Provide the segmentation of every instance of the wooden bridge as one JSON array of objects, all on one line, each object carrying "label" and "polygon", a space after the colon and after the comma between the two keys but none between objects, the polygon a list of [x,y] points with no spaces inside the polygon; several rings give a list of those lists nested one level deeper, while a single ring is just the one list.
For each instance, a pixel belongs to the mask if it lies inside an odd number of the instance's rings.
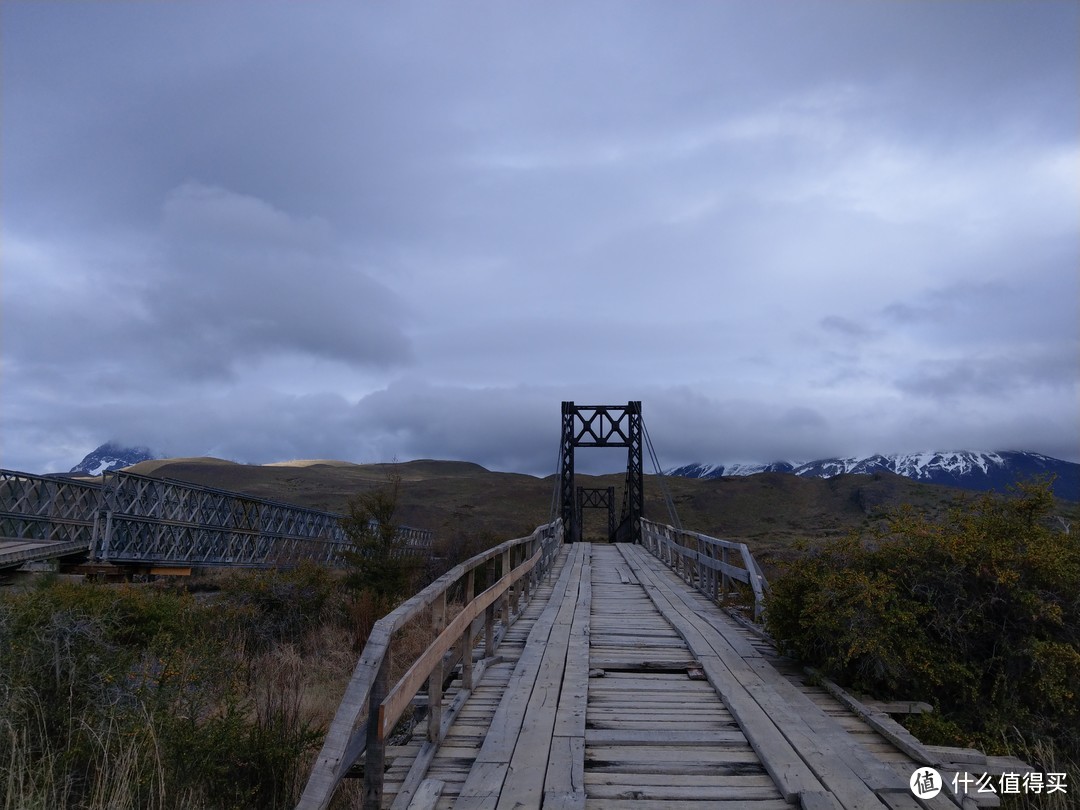
[{"label": "wooden bridge", "polygon": [[[560,520],[461,564],[376,624],[297,808],[326,808],[343,778],[363,778],[365,808],[598,808],[745,808],[761,810],[788,808],[952,808],[996,805],[996,796],[951,793],[952,775],[1030,771],[1020,760],[923,745],[892,718],[893,714],[929,709],[925,704],[882,704],[856,697],[781,655],[757,626],[716,604],[735,588],[759,610],[765,581],[745,546],[642,521],[642,543],[566,543]],[[411,623],[430,624],[432,641],[398,677],[391,663]],[[935,798],[917,799],[908,785],[913,773],[928,766],[940,772],[945,789]]]}]

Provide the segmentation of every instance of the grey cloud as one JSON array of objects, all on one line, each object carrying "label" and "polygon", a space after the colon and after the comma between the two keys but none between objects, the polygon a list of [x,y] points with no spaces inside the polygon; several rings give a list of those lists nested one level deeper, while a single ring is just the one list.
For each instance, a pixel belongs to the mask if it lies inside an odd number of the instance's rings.
[{"label": "grey cloud", "polygon": [[164,221],[164,264],[157,283],[143,301],[150,319],[163,335],[180,336],[172,348],[189,369],[205,361],[208,372],[230,373],[236,365],[275,351],[294,351],[357,365],[393,366],[408,361],[412,352],[402,330],[406,309],[396,296],[349,261],[336,244],[324,222],[293,218],[262,201],[217,188],[188,183],[172,194],[166,202]]},{"label": "grey cloud", "polygon": [[977,346],[984,354],[990,346],[998,353],[1005,353],[1018,344],[1043,343],[1051,345],[1063,339],[1080,339],[1080,321],[1076,316],[1076,301],[1080,299],[1080,275],[1065,269],[1076,265],[1075,246],[1067,249],[1055,239],[1049,245],[1029,244],[1030,251],[1018,251],[981,274],[989,279],[969,278],[950,284],[925,288],[904,300],[892,302],[879,310],[883,323],[929,345]]},{"label": "grey cloud", "polygon": [[407,305],[389,288],[372,278],[356,256],[351,256],[324,222],[291,216],[260,200],[226,190],[191,183],[179,188],[165,200],[162,224],[124,251],[87,241],[75,248],[18,251],[8,264],[19,305],[6,311],[3,329],[6,345],[20,371],[46,374],[49,368],[73,365],[71,380],[91,376],[100,390],[116,396],[134,387],[182,381],[235,378],[239,370],[282,352],[329,359],[351,367],[395,368],[412,361],[412,346],[405,332],[410,313]]},{"label": "grey cloud", "polygon": [[864,340],[879,336],[878,332],[857,321],[837,315],[828,315],[820,321],[821,328],[828,332],[832,332],[853,340]]},{"label": "grey cloud", "polygon": [[[12,4],[4,9],[2,150],[4,256],[2,413],[5,458],[57,460],[135,425],[182,453],[218,451],[249,460],[330,454],[365,460],[447,455],[505,468],[551,471],[559,400],[642,401],[662,461],[767,460],[964,443],[1061,446],[1076,438],[1075,411],[1078,263],[1076,4],[798,4],[585,2],[541,8],[485,3],[450,9],[326,2],[314,10],[285,3],[237,4]],[[1023,416],[1034,411],[1061,428],[1057,445]]]},{"label": "grey cloud", "polygon": [[529,386],[468,388],[448,385],[433,385],[419,380],[404,380],[364,397],[356,406],[357,420],[372,442],[381,447],[384,458],[434,457],[474,461],[494,469],[525,471],[541,475],[554,473],[559,439],[559,404],[550,391]]},{"label": "grey cloud", "polygon": [[1076,385],[1076,365],[1080,355],[1080,341],[1055,347],[1035,349],[1020,347],[1008,354],[940,360],[927,360],[916,365],[911,372],[896,378],[896,387],[905,393],[942,400],[954,400],[959,397],[978,397],[1012,399],[1020,393],[1041,389],[1074,390]]}]

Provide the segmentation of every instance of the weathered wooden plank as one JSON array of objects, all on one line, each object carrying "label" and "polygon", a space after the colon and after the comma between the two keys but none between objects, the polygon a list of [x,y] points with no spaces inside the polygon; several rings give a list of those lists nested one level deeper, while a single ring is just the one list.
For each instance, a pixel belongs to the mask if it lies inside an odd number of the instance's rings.
[{"label": "weathered wooden plank", "polygon": [[[756,779],[741,786],[766,791],[772,799],[780,796],[728,711],[709,684],[689,680],[687,668],[698,664],[682,639],[659,613],[640,586],[617,591],[597,585],[596,578],[614,567],[598,559],[622,558],[613,547],[596,548],[591,629],[591,665],[601,662],[610,670],[589,682],[588,728],[586,732],[587,784],[619,788],[613,791],[601,790],[605,795],[632,794],[634,785],[673,786],[702,801],[705,797],[694,793],[688,780],[698,779],[705,793],[725,780]],[[647,789],[640,792],[640,806],[654,807],[653,793]],[[645,672],[645,667],[662,660],[661,667]],[[590,792],[588,807],[601,800]],[[757,805],[748,801],[739,806]]]},{"label": "weathered wooden plank", "polygon": [[752,751],[740,755],[738,761],[701,763],[684,762],[680,763],[624,762],[598,762],[589,764],[587,773],[596,774],[661,774],[666,776],[677,775],[724,775],[755,774],[763,772],[759,758]]},{"label": "weathered wooden plank", "polygon": [[559,615],[563,611],[566,592],[579,581],[584,544],[574,544],[570,558],[564,565],[547,605],[533,627],[491,723],[491,728],[461,791],[458,801],[494,795],[498,797],[502,790],[536,683],[547,655],[547,646]]},{"label": "weathered wooden plank", "polygon": [[[716,689],[736,719],[766,769],[774,779],[785,799],[794,802],[801,793],[829,792],[796,748],[813,750],[817,747],[808,735],[790,727],[781,730],[771,715],[788,711],[781,701],[772,699],[759,683],[743,684],[718,655],[703,633],[707,628],[699,628],[696,622],[686,616],[684,603],[670,596],[671,587],[661,577],[665,572],[652,570],[649,561],[637,549],[620,544],[619,549],[659,610],[675,627],[701,662],[709,681]],[[875,796],[861,782],[848,784],[853,794],[862,794],[860,798],[852,797],[855,806],[881,807]],[[729,655],[740,663],[742,659],[732,650]]]},{"label": "weathered wooden plank", "polygon": [[852,734],[762,659],[758,658],[748,663],[753,671],[784,700],[790,705],[801,721],[813,732],[815,740],[834,757],[838,765],[842,762],[856,776],[873,791],[878,792],[886,790],[901,793],[908,790],[907,779],[899,777],[894,769],[862,744],[859,737]]},{"label": "weathered wooden plank", "polygon": [[935,766],[942,763],[940,759],[908,731],[885,714],[871,710],[833,682],[814,670],[807,668],[808,674],[817,679],[833,696],[863,719],[876,731],[919,764]]},{"label": "weathered wooden plank", "polygon": [[824,792],[805,792],[799,796],[799,804],[802,810],[845,810],[840,803],[832,794]]},{"label": "weathered wooden plank", "polygon": [[[580,631],[587,626],[591,595],[587,579],[591,545],[582,543],[575,556],[573,578],[564,595],[564,601],[556,617],[526,710],[526,715],[516,742],[499,801],[499,808],[537,807],[542,801],[557,719],[562,716],[565,736],[584,738],[584,706],[588,683],[587,663],[583,662],[588,643],[588,636]],[[575,654],[578,660],[573,671],[568,673],[567,668]],[[575,638],[572,632],[576,626],[580,634]],[[573,680],[568,688],[566,681],[568,675]],[[554,793],[567,792],[556,787]]]},{"label": "weathered wooden plank", "polygon": [[590,710],[589,721],[606,719],[627,721],[646,720],[675,723],[679,723],[696,721],[701,722],[711,721],[729,724],[736,720],[732,713],[722,710],[704,709],[700,712],[675,713],[667,709],[642,709],[638,710],[621,708],[613,710],[602,709]]},{"label": "weathered wooden plank", "polygon": [[632,693],[636,696],[641,695],[644,700],[663,702],[680,702],[684,704],[697,698],[714,694],[707,682],[690,679],[686,673],[679,674],[667,673],[639,673],[613,670],[602,678],[595,678],[589,685],[589,697],[616,699]]},{"label": "weathered wooden plank", "polygon": [[756,774],[724,775],[717,774],[699,775],[657,773],[653,774],[617,774],[588,772],[585,776],[586,787],[593,785],[622,785],[626,786],[643,785],[649,786],[666,785],[711,787],[716,786],[759,786],[774,787],[771,778],[763,772]]},{"label": "weathered wooden plank", "polygon": [[617,730],[588,729],[585,739],[590,746],[603,746],[616,744],[626,746],[654,746],[667,744],[676,745],[747,745],[746,736],[737,729],[713,730],[687,730],[680,724],[671,724],[679,726],[677,728],[654,730],[621,729]]},{"label": "weathered wooden plank", "polygon": [[622,729],[643,731],[688,729],[725,731],[737,726],[732,721],[720,720],[692,722],[688,721],[673,721],[638,719],[630,717],[612,719],[606,718],[589,719],[590,730],[618,730]]},{"label": "weathered wooden plank", "polygon": [[585,810],[586,795],[583,793],[567,793],[563,794],[553,793],[544,793],[544,810]]},{"label": "weathered wooden plank", "polygon": [[664,762],[687,763],[717,763],[747,761],[746,757],[754,757],[753,751],[744,740],[726,747],[682,746],[673,745],[655,746],[601,745],[586,744],[586,758],[592,761],[603,762],[642,762],[659,763]]},{"label": "weathered wooden plank", "polygon": [[433,810],[437,803],[444,787],[444,782],[440,780],[430,779],[426,779],[420,786],[413,799],[408,806],[408,810]]},{"label": "weathered wooden plank", "polygon": [[585,544],[577,597],[570,629],[562,682],[553,730],[553,736],[585,738],[586,711],[589,688],[589,677],[590,613],[592,601],[591,572],[591,544]]},{"label": "weathered wooden plank", "polygon": [[626,656],[612,656],[590,657],[590,663],[591,667],[614,671],[630,671],[634,672],[647,671],[669,672],[673,671],[686,670],[696,663],[691,657],[667,658],[656,656],[634,658],[628,655]]},{"label": "weathered wooden plank", "polygon": [[[792,810],[792,805],[782,799],[774,800],[751,801],[738,799],[734,800],[697,801],[693,800],[650,800],[647,805],[652,810]],[[589,810],[642,810],[642,802],[637,799],[599,799],[588,801]]]},{"label": "weathered wooden plank", "polygon": [[649,802],[678,800],[695,801],[742,801],[747,802],[781,799],[774,785],[697,785],[693,786],[659,785],[638,785],[590,785],[588,794],[591,805],[595,799],[630,799]]},{"label": "weathered wooden plank", "polygon": [[622,708],[664,711],[687,715],[694,714],[698,702],[702,702],[701,710],[706,711],[728,713],[726,708],[718,702],[714,705],[708,696],[696,692],[687,694],[680,701],[678,692],[674,687],[672,693],[666,694],[651,690],[640,690],[632,691],[628,689],[623,695],[610,692],[598,695],[592,690],[589,696],[590,705],[596,709],[618,709]]},{"label": "weathered wooden plank", "polygon": [[553,738],[544,785],[543,808],[554,807],[570,809],[584,807],[586,799],[584,773],[585,745],[583,738],[575,736],[557,736]]},{"label": "weathered wooden plank", "polygon": [[933,708],[930,704],[920,701],[888,701],[864,700],[863,702],[870,710],[890,714],[912,714],[933,713]]}]

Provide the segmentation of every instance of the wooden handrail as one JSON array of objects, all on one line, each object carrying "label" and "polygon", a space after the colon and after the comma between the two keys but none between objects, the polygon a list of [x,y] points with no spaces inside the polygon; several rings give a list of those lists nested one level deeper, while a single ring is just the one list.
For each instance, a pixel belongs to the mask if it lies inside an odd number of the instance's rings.
[{"label": "wooden handrail", "polygon": [[[497,602],[501,602],[504,627],[511,623],[510,588],[523,579],[527,595],[551,567],[564,537],[561,519],[537,528],[531,535],[507,541],[459,564],[375,623],[358,661],[297,806],[297,810],[322,810],[328,806],[338,784],[364,752],[364,808],[377,808],[381,802],[384,764],[384,739],[425,682],[429,684],[430,713],[429,740],[444,733],[439,722],[445,655],[456,645],[461,645],[463,673],[468,672],[462,689],[471,689],[471,656],[476,627],[482,614],[487,652],[493,654],[493,616]],[[393,687],[388,684],[393,634],[430,607],[437,636]],[[496,558],[501,558],[501,578],[478,595],[472,593],[476,569]],[[448,590],[464,580],[466,603],[460,613],[444,628]],[[370,705],[365,722],[360,723],[366,705]],[[516,608],[520,588],[513,593]],[[511,569],[511,558],[517,558],[517,565]]]},{"label": "wooden handrail", "polygon": [[[692,586],[716,602],[730,591],[730,580],[735,580],[750,586],[754,594],[754,619],[759,620],[764,609],[764,597],[769,585],[755,559],[745,543],[719,539],[703,534],[642,519],[642,544],[655,556],[671,568]],[[732,551],[742,561],[742,567],[732,564]]]}]

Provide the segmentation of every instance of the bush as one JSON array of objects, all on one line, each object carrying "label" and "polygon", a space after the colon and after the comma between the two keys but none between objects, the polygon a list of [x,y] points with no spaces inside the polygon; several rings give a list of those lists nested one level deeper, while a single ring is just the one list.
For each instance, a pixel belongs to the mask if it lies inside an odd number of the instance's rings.
[{"label": "bush", "polygon": [[312,562],[303,562],[294,569],[279,572],[249,571],[232,573],[222,584],[221,595],[230,612],[222,618],[244,635],[244,640],[256,650],[261,650],[273,643],[295,643],[320,624],[341,614],[344,609],[338,596],[338,584],[330,570]]},{"label": "bush", "polygon": [[1080,759],[1080,541],[1053,521],[1054,501],[1048,481],[1019,486],[1011,497],[986,496],[952,509],[944,520],[935,523],[908,510],[891,517],[886,530],[864,542],[854,537],[835,542],[786,564],[772,585],[765,618],[772,634],[789,644],[797,656],[858,687],[883,697],[929,700],[940,715],[920,720],[922,732],[953,744],[975,744],[990,752],[1006,750],[1008,739],[1050,739],[1073,760]]}]

